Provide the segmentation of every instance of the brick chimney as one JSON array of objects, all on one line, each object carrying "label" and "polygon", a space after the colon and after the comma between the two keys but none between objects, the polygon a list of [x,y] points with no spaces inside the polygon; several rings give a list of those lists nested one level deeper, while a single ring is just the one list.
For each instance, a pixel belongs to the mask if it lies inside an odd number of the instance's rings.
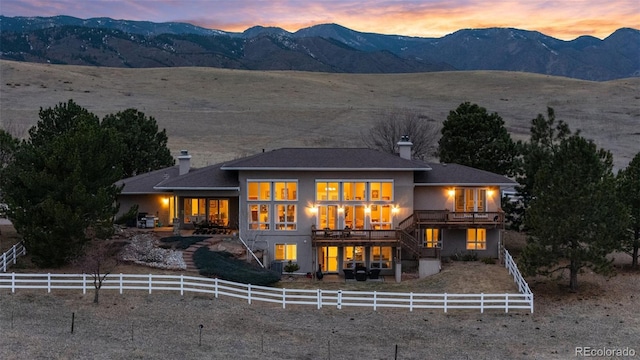
[{"label": "brick chimney", "polygon": [[179,169],[179,175],[183,175],[188,173],[190,169],[190,163],[191,155],[188,154],[188,150],[182,150],[181,149],[179,157],[178,155]]},{"label": "brick chimney", "polygon": [[399,153],[399,156],[404,159],[411,160],[412,156],[412,149],[413,143],[409,140],[409,136],[407,135],[403,135],[400,140],[397,144]]}]

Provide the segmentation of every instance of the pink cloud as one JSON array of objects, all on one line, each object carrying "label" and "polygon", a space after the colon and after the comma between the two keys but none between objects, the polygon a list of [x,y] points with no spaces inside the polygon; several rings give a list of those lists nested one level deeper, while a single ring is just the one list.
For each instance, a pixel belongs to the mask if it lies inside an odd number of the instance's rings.
[{"label": "pink cloud", "polygon": [[574,0],[570,1],[514,0],[372,0],[365,1],[331,0],[318,1],[286,0],[233,1],[229,0],[208,1],[204,0],[92,0],[88,1],[68,0],[2,0],[1,14],[8,16],[42,16],[67,15],[83,18],[100,17],[161,22],[172,21],[181,21],[216,29],[231,31],[242,31],[254,25],[278,26],[290,31],[321,23],[337,23],[358,31],[417,36],[437,37],[464,28],[491,27],[512,27],[540,31],[548,35],[568,39],[581,35],[591,35],[604,38],[619,27],[640,27],[640,6],[636,0]]}]

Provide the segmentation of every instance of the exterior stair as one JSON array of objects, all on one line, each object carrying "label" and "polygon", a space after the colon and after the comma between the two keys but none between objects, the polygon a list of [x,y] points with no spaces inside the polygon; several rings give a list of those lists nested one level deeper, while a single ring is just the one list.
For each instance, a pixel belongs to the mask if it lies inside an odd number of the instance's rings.
[{"label": "exterior stair", "polygon": [[214,245],[223,241],[226,236],[222,235],[214,235],[194,244],[193,244],[183,251],[183,258],[185,262],[186,266],[186,271],[198,273],[198,270],[193,260],[193,255],[195,251],[204,246],[210,246]]}]

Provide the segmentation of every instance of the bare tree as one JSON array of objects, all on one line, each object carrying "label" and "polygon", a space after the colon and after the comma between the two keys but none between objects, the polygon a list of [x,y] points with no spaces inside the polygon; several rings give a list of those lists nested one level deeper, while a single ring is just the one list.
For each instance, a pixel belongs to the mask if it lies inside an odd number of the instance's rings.
[{"label": "bare tree", "polygon": [[437,137],[439,133],[439,128],[435,120],[421,113],[417,109],[399,108],[393,108],[389,110],[381,112],[379,120],[374,123],[373,127],[363,134],[362,139],[365,145],[370,148],[380,150],[389,153],[394,154],[398,153],[397,143],[403,135],[408,135],[410,140],[413,144],[412,151],[412,158],[426,160],[434,156],[437,143]]},{"label": "bare tree", "polygon": [[101,288],[105,279],[115,268],[118,263],[116,254],[118,246],[105,240],[95,240],[91,243],[89,243],[84,252],[80,257],[76,259],[76,263],[84,273],[92,276],[94,286],[95,290],[93,303],[99,304],[99,291]]}]

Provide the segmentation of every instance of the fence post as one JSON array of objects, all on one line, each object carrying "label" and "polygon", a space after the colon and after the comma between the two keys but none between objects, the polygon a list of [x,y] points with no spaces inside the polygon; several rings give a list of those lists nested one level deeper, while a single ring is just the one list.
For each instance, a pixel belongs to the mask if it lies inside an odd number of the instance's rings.
[{"label": "fence post", "polygon": [[51,291],[51,273],[48,273],[47,279],[47,283],[48,287],[47,288],[49,294]]},{"label": "fence post", "polygon": [[481,293],[480,296],[481,296],[480,299],[480,308],[482,314],[484,311],[484,293]]},{"label": "fence post", "polygon": [[2,256],[2,268],[3,272],[6,272],[6,253],[3,253]]},{"label": "fence post", "polygon": [[12,252],[13,262],[14,266],[17,262],[17,256],[16,245],[18,244],[14,244],[12,248]]},{"label": "fence post", "polygon": [[151,294],[152,292],[152,275],[150,272],[149,277],[149,286],[148,293]]},{"label": "fence post", "polygon": [[248,284],[247,291],[247,296],[248,304],[251,304],[251,284]]},{"label": "fence post", "polygon": [[377,308],[376,304],[377,306],[377,299],[376,295],[377,295],[376,291],[374,291],[373,296],[373,309],[375,312]]},{"label": "fence post", "polygon": [[217,276],[214,280],[214,288],[215,298],[218,298],[219,294],[218,293],[219,289],[218,291],[218,280]]},{"label": "fence post", "polygon": [[119,290],[121,296],[123,293],[123,275],[124,274],[120,273],[119,278]]},{"label": "fence post", "polygon": [[182,297],[184,294],[184,278],[183,280],[184,274],[181,274],[180,277],[180,293]]},{"label": "fence post", "polygon": [[413,310],[413,292],[410,292],[410,299],[409,297],[410,301],[409,303],[410,307],[410,312],[414,311]]},{"label": "fence post", "polygon": [[509,303],[509,295],[507,294],[505,294],[505,313],[508,313]]},{"label": "fence post", "polygon": [[444,312],[447,313],[447,294],[445,291],[444,296]]},{"label": "fence post", "polygon": [[317,309],[321,309],[322,307],[322,291],[323,290],[319,289],[317,291]]},{"label": "fence post", "polygon": [[286,288],[283,288],[282,291],[282,306],[284,310],[286,307]]},{"label": "fence post", "polygon": [[15,293],[15,272],[13,272],[12,275],[12,293]]},{"label": "fence post", "polygon": [[84,296],[86,293],[86,273],[83,273],[82,276],[83,293]]},{"label": "fence post", "polygon": [[337,309],[341,309],[342,307],[342,290],[339,290],[337,296],[338,294],[337,303]]}]

